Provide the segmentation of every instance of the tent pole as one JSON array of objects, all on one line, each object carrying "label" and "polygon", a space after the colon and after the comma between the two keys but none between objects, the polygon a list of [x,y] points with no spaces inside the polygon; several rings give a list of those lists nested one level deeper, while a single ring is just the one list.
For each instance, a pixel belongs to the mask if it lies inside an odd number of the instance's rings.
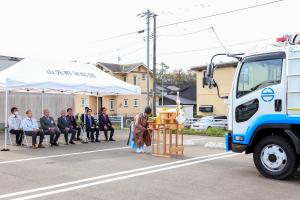
[{"label": "tent pole", "polygon": [[142,102],[142,94],[139,95],[139,100],[138,104],[140,108],[140,113],[144,112],[143,111]]},{"label": "tent pole", "polygon": [[42,100],[42,114],[43,116],[44,103],[44,88],[42,91],[42,96],[41,94]]},{"label": "tent pole", "polygon": [[83,123],[84,123],[83,126],[83,136],[82,143],[88,143],[88,141],[86,129],[86,112],[85,107],[87,106],[86,101],[86,95],[84,92],[84,108]]},{"label": "tent pole", "polygon": [[98,101],[99,96],[98,98],[99,94],[97,91],[97,109],[96,116],[97,114],[96,118],[99,123],[99,115],[98,117],[99,113],[99,99]]},{"label": "tent pole", "polygon": [[9,151],[11,150],[7,148],[7,143],[8,127],[8,91],[6,87],[5,94],[5,140],[4,149],[0,150],[3,151]]}]

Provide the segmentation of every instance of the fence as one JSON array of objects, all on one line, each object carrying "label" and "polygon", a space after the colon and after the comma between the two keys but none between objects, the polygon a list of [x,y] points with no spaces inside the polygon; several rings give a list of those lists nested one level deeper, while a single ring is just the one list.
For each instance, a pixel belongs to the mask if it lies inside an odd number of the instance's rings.
[{"label": "fence", "polygon": [[122,116],[109,116],[110,121],[113,123],[119,123],[122,130],[124,127],[124,117]]}]

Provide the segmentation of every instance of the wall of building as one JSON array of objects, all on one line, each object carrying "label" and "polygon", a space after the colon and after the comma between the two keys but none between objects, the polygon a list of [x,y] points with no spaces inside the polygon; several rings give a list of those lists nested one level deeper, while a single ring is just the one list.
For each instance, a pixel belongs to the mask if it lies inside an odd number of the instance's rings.
[{"label": "wall of building", "polygon": [[[9,114],[10,116],[10,108],[15,106],[19,108],[19,113],[24,118],[26,110],[31,109],[33,113],[34,118],[38,120],[42,115],[42,111],[44,107],[50,110],[51,115],[55,119],[59,117],[61,109],[66,109],[70,107],[75,108],[74,95],[56,94],[44,94],[43,101],[43,108],[42,106],[42,97],[41,93],[9,93],[8,100],[8,104]],[[0,110],[0,122],[2,125],[5,121],[5,115],[4,117],[5,109],[5,93],[1,91],[0,96],[0,103],[1,101]]]},{"label": "wall of building", "polygon": [[[219,98],[218,97],[216,88],[210,89],[206,88],[208,87],[203,88],[202,85],[203,71],[198,71],[196,72],[197,80],[197,114],[200,115],[227,115],[228,111],[227,105],[224,104],[224,100]],[[218,68],[215,70],[214,77],[215,81],[218,83],[220,91],[220,95],[223,96],[228,96],[230,92],[234,75],[235,71],[236,68],[232,66],[227,66],[229,67]],[[202,105],[213,105],[213,112],[200,112],[198,107]]]}]

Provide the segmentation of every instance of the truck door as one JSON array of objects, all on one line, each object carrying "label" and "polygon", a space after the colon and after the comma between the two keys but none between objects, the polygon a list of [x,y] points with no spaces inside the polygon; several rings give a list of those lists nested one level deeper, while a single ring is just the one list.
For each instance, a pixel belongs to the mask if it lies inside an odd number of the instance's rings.
[{"label": "truck door", "polygon": [[276,52],[272,53],[262,54],[245,57],[240,64],[236,73],[232,91],[232,102],[231,111],[232,121],[233,143],[248,144],[252,135],[247,134],[247,130],[256,123],[259,118],[265,115],[282,114],[286,112],[285,99],[285,84],[282,78],[285,72],[284,73],[285,52]]}]

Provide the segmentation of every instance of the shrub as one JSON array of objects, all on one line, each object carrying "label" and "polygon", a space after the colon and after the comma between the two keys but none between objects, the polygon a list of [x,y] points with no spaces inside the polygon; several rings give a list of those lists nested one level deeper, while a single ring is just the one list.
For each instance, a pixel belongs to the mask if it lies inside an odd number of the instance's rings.
[{"label": "shrub", "polygon": [[202,130],[203,131],[192,129],[184,129],[184,134],[189,135],[199,135],[208,136],[223,137],[226,132],[226,130],[219,128],[210,128],[206,131]]}]

